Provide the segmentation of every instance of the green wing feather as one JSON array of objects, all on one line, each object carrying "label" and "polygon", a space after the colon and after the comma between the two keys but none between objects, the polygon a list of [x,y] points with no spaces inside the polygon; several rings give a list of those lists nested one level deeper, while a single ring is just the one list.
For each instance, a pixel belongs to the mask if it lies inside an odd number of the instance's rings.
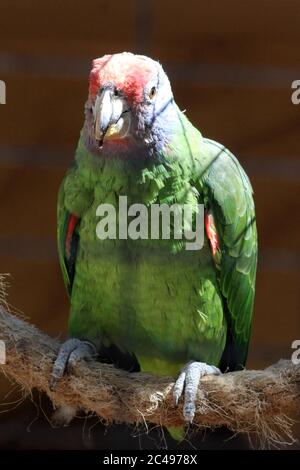
[{"label": "green wing feather", "polygon": [[227,345],[223,357],[223,363],[231,369],[239,368],[245,365],[251,332],[252,319],[255,289],[255,283],[257,260],[257,236],[254,204],[252,194],[252,188],[248,178],[238,161],[226,148],[211,140],[204,139],[205,146],[211,154],[211,163],[205,175],[206,202],[213,214],[220,242],[221,256],[219,278],[221,291],[224,297],[225,309],[229,330]]},{"label": "green wing feather", "polygon": [[64,282],[68,292],[70,296],[71,294],[72,286],[74,275],[76,257],[77,247],[78,238],[77,231],[73,234],[71,242],[71,254],[66,254],[66,240],[70,218],[72,214],[68,211],[65,205],[65,192],[64,188],[65,178],[60,187],[58,195],[57,214],[57,237],[59,260],[62,272]]}]

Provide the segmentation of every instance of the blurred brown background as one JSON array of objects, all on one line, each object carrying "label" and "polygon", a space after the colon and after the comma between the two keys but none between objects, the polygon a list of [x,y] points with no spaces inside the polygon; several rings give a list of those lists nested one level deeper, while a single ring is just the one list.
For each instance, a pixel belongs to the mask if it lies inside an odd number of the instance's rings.
[{"label": "blurred brown background", "polygon": [[[87,94],[87,80],[91,59],[106,53],[129,51],[147,54],[161,62],[169,75],[177,102],[204,135],[222,142],[237,155],[251,178],[255,193],[260,249],[254,328],[248,368],[262,368],[283,357],[290,357],[292,340],[300,338],[300,202],[300,105],[296,106],[291,103],[291,82],[300,78],[300,2],[296,0],[207,1],[191,0],[134,0],[113,2],[106,0],[42,0],[0,0],[0,79],[7,83],[7,104],[0,106],[0,204],[1,221],[0,242],[0,272],[11,273],[10,303],[25,313],[32,322],[51,335],[65,335],[68,315],[68,301],[57,260],[56,247],[56,198],[59,185],[68,164],[72,159],[83,120],[83,107]],[[13,412],[0,414],[0,447],[50,447],[73,448],[98,446],[92,439],[81,438],[82,422],[64,432],[52,430],[47,421],[31,402],[27,401]],[[131,438],[126,430],[118,427],[108,433],[100,446],[138,447],[140,438]],[[17,395],[5,396],[11,386],[1,378],[1,402],[13,402]],[[26,428],[34,419],[29,433]]]}]

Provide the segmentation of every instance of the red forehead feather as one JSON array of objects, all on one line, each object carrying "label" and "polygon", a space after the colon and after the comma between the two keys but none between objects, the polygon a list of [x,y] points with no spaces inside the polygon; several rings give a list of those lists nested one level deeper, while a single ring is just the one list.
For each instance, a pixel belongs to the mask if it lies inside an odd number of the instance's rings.
[{"label": "red forehead feather", "polygon": [[131,54],[118,54],[114,55],[105,55],[104,57],[93,60],[93,67],[90,74],[89,93],[89,97],[93,98],[97,95],[99,88],[108,83],[112,83],[118,88],[123,91],[130,101],[137,102],[142,100],[143,90],[147,82],[150,80],[151,76],[154,72],[153,68],[146,61]]}]

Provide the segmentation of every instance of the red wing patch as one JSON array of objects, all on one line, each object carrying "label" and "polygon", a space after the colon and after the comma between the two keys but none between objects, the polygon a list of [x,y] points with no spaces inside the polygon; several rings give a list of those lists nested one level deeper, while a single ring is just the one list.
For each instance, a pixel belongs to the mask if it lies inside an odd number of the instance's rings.
[{"label": "red wing patch", "polygon": [[209,240],[212,251],[213,256],[217,255],[216,254],[220,249],[219,239],[218,236],[213,216],[213,215],[209,212],[205,214],[205,228],[207,236]]},{"label": "red wing patch", "polygon": [[66,254],[67,258],[70,258],[71,254],[71,247],[73,234],[76,226],[79,219],[78,217],[72,214],[71,213],[68,224],[66,237],[65,244]]}]

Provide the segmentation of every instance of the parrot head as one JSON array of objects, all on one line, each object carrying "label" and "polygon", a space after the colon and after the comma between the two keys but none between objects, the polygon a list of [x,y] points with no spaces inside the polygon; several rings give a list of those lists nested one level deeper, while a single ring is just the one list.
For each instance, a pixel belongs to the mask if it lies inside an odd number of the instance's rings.
[{"label": "parrot head", "polygon": [[166,139],[167,130],[171,120],[166,118],[171,116],[170,109],[173,103],[173,96],[169,80],[159,63],[147,57],[126,52],[112,55],[106,55],[93,61],[89,82],[89,94],[86,106],[86,119],[89,138],[93,140],[98,149],[116,145],[121,146],[128,145],[133,141],[150,145],[157,141]]}]

